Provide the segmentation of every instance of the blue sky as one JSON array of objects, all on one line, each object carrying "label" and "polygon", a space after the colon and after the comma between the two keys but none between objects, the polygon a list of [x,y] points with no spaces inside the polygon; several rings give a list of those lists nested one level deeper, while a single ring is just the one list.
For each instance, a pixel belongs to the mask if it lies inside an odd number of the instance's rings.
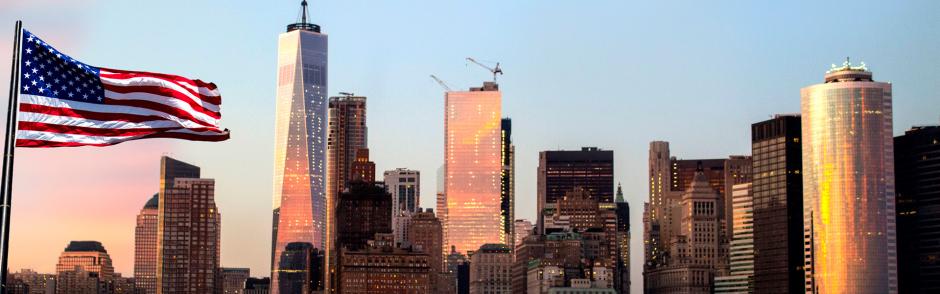
[{"label": "blue sky", "polygon": [[[767,3],[747,1],[642,3],[620,1],[310,1],[311,18],[330,36],[330,94],[345,91],[367,96],[371,154],[380,171],[405,166],[423,172],[422,205],[433,208],[436,173],[443,156],[443,92],[427,75],[435,74],[459,89],[477,85],[491,75],[464,60],[468,56],[501,63],[505,73],[500,79],[504,115],[513,118],[513,133],[517,151],[517,216],[532,219],[535,214],[535,180],[538,151],[596,146],[615,151],[617,176],[632,207],[634,289],[639,290],[641,275],[642,202],[647,198],[647,148],[649,140],[670,140],[675,155],[685,158],[721,157],[749,153],[749,125],[778,113],[799,112],[799,88],[820,82],[830,63],[841,63],[846,56],[866,62],[877,80],[894,83],[895,134],[913,125],[940,123],[940,16],[940,3],[932,1],[847,1]],[[50,271],[58,254],[70,238],[104,239],[120,272],[131,274],[133,234],[133,216],[157,187],[158,155],[167,153],[203,167],[203,176],[217,179],[217,197],[223,217],[223,265],[251,267],[254,275],[265,275],[269,259],[276,37],[298,17],[299,1],[21,1],[0,3],[0,24],[12,26],[14,19],[24,19],[25,27],[74,57],[96,66],[174,73],[216,82],[223,92],[223,125],[233,130],[231,141],[220,143],[197,143],[160,140],[133,142],[109,149],[53,150],[23,150],[19,151],[13,251],[30,255],[14,258],[12,268],[29,267]],[[117,223],[109,222],[110,235],[86,227],[103,212],[95,209],[56,216],[41,212],[62,203],[64,191],[97,191],[84,202],[105,202],[122,207],[121,211],[108,210]],[[35,234],[31,222],[44,220],[48,226],[73,232],[64,236]],[[65,181],[88,169],[94,165],[98,181]],[[60,169],[44,170],[29,163],[57,157]],[[101,186],[140,182],[111,192]],[[0,53],[8,57],[11,44],[3,42]],[[38,242],[52,244],[46,247],[26,248]],[[0,78],[9,77],[4,66]]]}]

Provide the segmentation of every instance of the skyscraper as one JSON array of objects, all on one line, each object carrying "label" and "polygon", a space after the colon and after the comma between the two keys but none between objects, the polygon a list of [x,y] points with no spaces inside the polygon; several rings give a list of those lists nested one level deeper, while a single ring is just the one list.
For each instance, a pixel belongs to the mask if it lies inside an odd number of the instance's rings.
[{"label": "skyscraper", "polygon": [[894,137],[897,186],[897,215],[898,267],[899,271],[898,279],[899,293],[940,293],[940,267],[937,260],[940,255],[940,248],[934,244],[940,244],[940,227],[936,226],[940,221],[940,126],[923,126],[910,128],[903,136]]},{"label": "skyscraper", "polygon": [[514,211],[515,199],[514,200],[515,192],[514,180],[515,172],[514,168],[515,166],[515,147],[512,141],[511,118],[502,118],[500,131],[501,143],[501,162],[502,166],[501,177],[500,209],[501,211],[502,233],[506,240],[505,244],[513,248],[514,226],[515,215]]},{"label": "skyscraper", "polygon": [[805,293],[803,226],[803,190],[801,140],[801,124],[799,115],[778,115],[772,119],[752,124],[753,185],[752,183],[754,251],[754,293],[788,294]]},{"label": "skyscraper", "polygon": [[366,97],[349,94],[344,96],[330,97],[329,102],[327,153],[328,158],[327,163],[328,182],[327,187],[327,198],[334,198],[345,189],[354,176],[352,168],[357,159],[357,153],[362,149],[367,148],[366,103]]},{"label": "skyscraper", "polygon": [[730,274],[715,278],[715,293],[754,293],[753,283],[754,265],[753,204],[751,190],[751,183],[733,185],[731,190],[733,235],[730,245]]},{"label": "skyscraper", "polygon": [[822,293],[897,293],[897,283],[895,225],[894,163],[892,128],[892,88],[890,83],[875,82],[865,66],[853,67],[846,61],[842,67],[835,67],[826,73],[825,82],[801,89],[802,138],[805,227],[808,233],[807,278],[806,290]]},{"label": "skyscraper", "polygon": [[512,283],[511,271],[513,259],[512,251],[508,245],[504,244],[484,244],[470,256],[470,294],[482,294],[486,293],[499,294],[508,294],[512,293]]},{"label": "skyscraper", "polygon": [[56,294],[96,294],[113,292],[113,279],[115,274],[110,257],[101,243],[96,241],[71,241],[60,256],[56,265]]},{"label": "skyscraper", "polygon": [[486,81],[482,87],[469,89],[471,91],[450,91],[445,94],[445,196],[447,205],[446,216],[447,244],[455,246],[460,253],[478,249],[481,245],[489,243],[506,243],[507,236],[504,235],[501,211],[501,177],[502,169],[500,124],[501,120],[501,94],[496,83]]},{"label": "skyscraper", "polygon": [[335,230],[336,238],[336,250],[347,248],[351,250],[358,250],[366,247],[368,241],[374,239],[377,233],[392,234],[391,219],[391,198],[383,185],[379,184],[358,181],[350,183],[348,189],[340,194],[337,201],[336,214],[336,226]]},{"label": "skyscraper", "polygon": [[442,229],[441,222],[434,214],[433,210],[429,208],[425,211],[416,213],[412,216],[407,229],[408,234],[407,239],[417,251],[426,252],[429,256],[430,273],[429,276],[431,293],[438,293],[441,289],[437,286],[442,284],[443,274],[444,270]]},{"label": "skyscraper", "polygon": [[629,293],[630,289],[630,217],[629,204],[624,200],[622,188],[618,182],[615,201],[616,227],[616,244],[617,256],[615,272],[615,288],[622,293]]},{"label": "skyscraper", "polygon": [[533,234],[534,229],[534,225],[530,221],[523,219],[516,219],[514,225],[514,243],[513,247],[519,246],[526,237]]},{"label": "skyscraper", "polygon": [[271,290],[281,293],[317,293],[324,290],[324,275],[323,266],[325,261],[323,251],[319,250],[309,243],[303,242],[292,242],[287,245],[281,255],[278,259],[279,263],[277,266],[281,271],[278,277],[279,280],[277,284],[279,288]]},{"label": "skyscraper", "polygon": [[384,172],[384,181],[388,191],[391,195],[392,199],[392,208],[391,212],[392,216],[393,230],[396,242],[401,242],[407,239],[404,226],[408,222],[400,220],[403,216],[413,214],[420,211],[419,205],[420,197],[420,171],[399,168],[394,170],[389,170]]},{"label": "skyscraper", "polygon": [[156,293],[157,285],[157,259],[158,249],[157,245],[158,217],[158,211],[159,195],[155,194],[146,203],[138,215],[135,231],[135,252],[134,269],[135,287],[140,294],[152,294]]},{"label": "skyscraper", "polygon": [[306,0],[302,4],[303,15],[301,21],[287,26],[287,32],[278,36],[278,63],[276,105],[273,207],[273,246],[271,255],[272,273],[272,292],[277,293],[278,273],[276,257],[280,256],[286,245],[292,242],[308,242],[320,249],[329,250],[326,242],[329,238],[327,230],[328,209],[332,204],[326,196],[327,174],[326,158],[327,140],[327,105],[328,39],[326,34],[321,33],[320,26],[307,22]]},{"label": "skyscraper", "polygon": [[221,215],[214,202],[214,180],[198,178],[200,171],[198,167],[164,156],[161,159],[161,186],[158,203],[159,210],[157,242],[157,293],[211,293],[221,288],[218,272],[220,265]]},{"label": "skyscraper", "polygon": [[577,151],[542,151],[539,155],[539,161],[537,183],[538,205],[538,221],[536,225],[540,233],[544,233],[544,218],[553,214],[556,202],[568,193],[578,187],[587,190],[589,195],[604,203],[613,203],[614,191],[613,171],[614,167],[613,160],[614,156],[613,151],[600,149],[595,147],[584,147]]}]

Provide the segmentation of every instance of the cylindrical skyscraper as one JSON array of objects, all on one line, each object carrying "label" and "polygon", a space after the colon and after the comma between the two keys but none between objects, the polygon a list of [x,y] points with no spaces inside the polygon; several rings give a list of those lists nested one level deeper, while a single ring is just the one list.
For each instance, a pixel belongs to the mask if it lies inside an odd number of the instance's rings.
[{"label": "cylindrical skyscraper", "polygon": [[873,81],[872,74],[864,66],[854,67],[847,62],[841,67],[833,67],[825,76],[825,82],[801,89],[804,217],[805,221],[807,293],[897,293],[895,238],[894,177],[893,160],[891,84]]}]

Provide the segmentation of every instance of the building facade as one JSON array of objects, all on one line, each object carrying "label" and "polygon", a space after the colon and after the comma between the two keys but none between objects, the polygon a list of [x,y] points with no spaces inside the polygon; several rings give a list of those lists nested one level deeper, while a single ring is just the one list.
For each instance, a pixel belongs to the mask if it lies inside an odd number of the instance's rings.
[{"label": "building facade", "polygon": [[512,280],[511,271],[513,259],[512,251],[510,247],[504,244],[484,244],[470,256],[470,294],[482,294],[486,293],[499,294],[512,294]]},{"label": "building facade", "polygon": [[250,278],[250,268],[221,268],[222,294],[243,294],[245,289],[247,279]]},{"label": "building facade", "polygon": [[306,22],[306,2],[304,2],[302,22],[288,25],[287,31],[278,36],[278,62],[275,125],[275,136],[272,251],[271,255],[273,292],[277,293],[278,257],[289,242],[309,242],[317,248],[328,249],[326,240],[330,239],[327,232],[328,210],[332,205],[326,196],[327,176],[327,127],[328,103],[327,99],[328,71],[328,37],[320,31],[320,26]]},{"label": "building facade", "polygon": [[894,137],[897,187],[897,202],[898,279],[899,293],[940,293],[940,265],[937,260],[940,255],[940,247],[933,244],[940,244],[940,228],[934,224],[940,224],[940,126],[923,126],[910,128],[904,135]]},{"label": "building facade", "polygon": [[754,293],[788,294],[805,293],[803,226],[803,202],[801,130],[801,118],[797,115],[779,115],[772,119],[752,124],[753,183],[751,188],[753,201],[754,262]]},{"label": "building facade", "polygon": [[500,206],[502,162],[500,125],[501,119],[501,94],[496,83],[486,82],[483,87],[470,89],[470,91],[448,91],[445,96],[445,197],[447,202],[446,216],[447,244],[455,246],[458,251],[465,252],[478,249],[481,245],[489,243],[506,243],[507,238],[504,234]]},{"label": "building facade", "polygon": [[111,259],[107,252],[101,243],[96,241],[71,241],[60,256],[56,265],[56,271],[55,294],[91,294],[114,293],[113,283],[115,275]]},{"label": "building facade", "polygon": [[514,236],[513,238],[514,242],[514,247],[519,246],[526,237],[534,233],[534,225],[528,220],[521,219],[517,219],[514,223],[514,230],[513,228]]},{"label": "building facade", "polygon": [[357,250],[342,249],[340,275],[341,293],[405,293],[409,294],[430,293],[431,278],[429,257],[427,253],[420,252],[407,248],[399,248],[388,244],[376,245],[378,244]]},{"label": "building facade", "polygon": [[279,293],[314,293],[323,291],[325,286],[324,271],[323,272],[325,259],[323,251],[316,248],[311,243],[301,242],[294,242],[287,245],[279,258],[278,268],[282,269],[281,273],[278,277],[277,287],[276,291]]},{"label": "building facade", "polygon": [[753,202],[751,190],[752,183],[734,185],[731,190],[732,202],[732,220],[733,227],[729,258],[730,274],[715,278],[715,293],[755,293],[753,285],[754,265]]},{"label": "building facade", "polygon": [[405,232],[407,221],[408,215],[414,214],[420,211],[419,205],[420,201],[420,172],[416,170],[412,170],[403,168],[392,170],[384,171],[384,181],[388,191],[391,195],[392,199],[392,213],[393,232],[395,232],[395,242],[402,242],[406,240],[407,233]]},{"label": "building facade", "polygon": [[221,289],[219,275],[221,246],[221,215],[214,202],[214,180],[199,178],[199,167],[164,156],[161,161],[161,186],[158,203],[159,214],[158,218],[157,293],[214,293]]},{"label": "building facade", "polygon": [[377,233],[386,234],[392,234],[391,213],[391,198],[383,185],[379,184],[363,182],[354,182],[349,185],[348,190],[341,193],[337,203],[336,214],[336,240],[337,248],[346,248],[352,250],[358,250],[366,247],[369,240],[373,240]]},{"label": "building facade", "polygon": [[502,234],[505,239],[505,243],[512,248],[514,246],[515,228],[514,224],[515,216],[515,187],[514,183],[515,177],[515,147],[512,141],[512,124],[510,118],[502,118],[500,131],[501,145],[501,158],[502,170],[500,176],[501,187],[500,198],[500,205],[502,229]]},{"label": "building facade", "polygon": [[135,281],[135,287],[138,294],[152,294],[156,293],[157,285],[157,255],[158,253],[157,240],[159,205],[159,195],[157,194],[148,200],[137,216],[135,231],[134,275]]},{"label": "building facade", "polygon": [[892,130],[892,84],[873,81],[871,73],[864,66],[854,67],[846,62],[843,67],[834,68],[825,74],[825,82],[801,89],[802,139],[805,229],[808,233],[808,253],[806,257],[807,292],[830,293],[897,293],[897,285],[893,135]]},{"label": "building facade", "polygon": [[540,151],[537,181],[538,221],[536,225],[540,233],[544,233],[544,217],[552,214],[558,200],[564,197],[566,193],[572,191],[577,187],[587,190],[590,194],[601,202],[612,203],[614,195],[613,165],[613,151],[604,150],[594,147],[585,147],[577,151]]},{"label": "building facade", "polygon": [[622,188],[618,182],[615,203],[616,227],[616,254],[615,275],[614,279],[615,283],[615,289],[624,293],[629,293],[631,284],[630,271],[630,217],[629,204],[624,200]]},{"label": "building facade", "polygon": [[441,289],[437,286],[442,283],[444,268],[444,259],[442,232],[442,226],[440,221],[434,214],[433,209],[428,208],[424,211],[415,213],[408,224],[408,234],[406,238],[414,250],[427,253],[429,257],[428,261],[430,269],[430,289],[432,293],[438,293]]}]

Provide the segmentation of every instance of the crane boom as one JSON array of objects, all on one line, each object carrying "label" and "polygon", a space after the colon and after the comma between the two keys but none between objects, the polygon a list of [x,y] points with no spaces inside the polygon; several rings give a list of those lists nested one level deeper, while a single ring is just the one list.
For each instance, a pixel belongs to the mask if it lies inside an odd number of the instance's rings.
[{"label": "crane boom", "polygon": [[431,74],[430,77],[436,81],[439,85],[447,91],[452,91],[452,89],[442,80],[435,76],[436,75]]},{"label": "crane boom", "polygon": [[471,62],[489,71],[493,74],[493,82],[496,82],[497,78],[497,75],[501,75],[504,73],[503,72],[500,67],[500,63],[498,61],[496,64],[495,68],[492,68],[480,62],[479,62],[471,57],[467,57],[466,60]]}]

